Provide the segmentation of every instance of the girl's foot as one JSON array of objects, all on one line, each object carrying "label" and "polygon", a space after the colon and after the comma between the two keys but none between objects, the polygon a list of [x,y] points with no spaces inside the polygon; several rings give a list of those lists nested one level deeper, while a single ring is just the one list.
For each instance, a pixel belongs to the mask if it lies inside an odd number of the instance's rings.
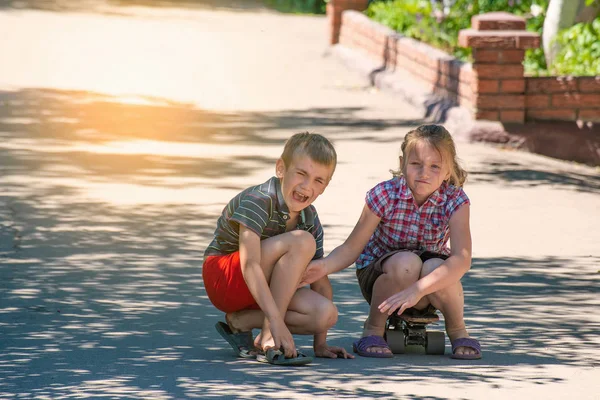
[{"label": "girl's foot", "polygon": [[[480,351],[473,347],[469,346],[459,346],[453,351],[453,355],[459,358],[472,358],[480,355]],[[466,338],[467,339],[471,339],[469,335],[465,329],[461,329],[453,332],[448,331],[447,333],[451,343],[453,343],[458,340]]]},{"label": "girl's foot", "polygon": [[[384,334],[385,330],[385,325],[382,327],[370,325],[368,317],[364,324],[362,338],[373,336],[378,336],[383,339]],[[366,348],[364,350],[365,353],[372,353],[376,356],[383,357],[391,357],[392,353],[389,347],[386,343],[384,347],[383,343],[382,345],[370,345]]]}]

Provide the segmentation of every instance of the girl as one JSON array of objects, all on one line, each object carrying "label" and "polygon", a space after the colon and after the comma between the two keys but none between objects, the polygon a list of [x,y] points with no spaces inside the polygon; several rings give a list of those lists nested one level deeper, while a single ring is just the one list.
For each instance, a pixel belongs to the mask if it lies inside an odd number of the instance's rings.
[{"label": "girl", "polygon": [[[361,339],[354,343],[354,351],[364,357],[393,357],[392,352],[383,337],[387,318],[396,310],[399,315],[409,309],[430,312],[439,309],[444,316],[446,331],[452,344],[453,359],[481,359],[480,343],[468,335],[463,316],[464,302],[461,278],[469,270],[471,263],[471,238],[469,224],[469,200],[462,188],[467,174],[458,164],[454,142],[448,131],[441,125],[422,125],[407,134],[401,146],[400,169],[392,172],[394,177],[377,185],[367,193],[365,206],[355,227],[344,243],[335,249],[325,258],[313,261],[304,274],[302,284],[311,283],[326,275],[344,269],[354,262],[361,292],[371,307]],[[452,249],[447,248],[448,240]]]}]

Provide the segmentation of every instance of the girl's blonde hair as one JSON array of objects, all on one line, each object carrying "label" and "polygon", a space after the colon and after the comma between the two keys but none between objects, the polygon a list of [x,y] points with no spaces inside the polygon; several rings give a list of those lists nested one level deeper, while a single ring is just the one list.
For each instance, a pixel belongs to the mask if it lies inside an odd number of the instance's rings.
[{"label": "girl's blonde hair", "polygon": [[467,177],[467,173],[460,165],[456,155],[456,150],[454,142],[449,132],[442,125],[429,124],[431,125],[422,125],[408,133],[405,137],[401,146],[402,156],[402,163],[399,170],[395,171],[391,171],[394,176],[401,176],[406,169],[408,158],[411,152],[419,142],[423,141],[434,147],[440,154],[442,158],[442,162],[446,164],[450,171],[450,176],[447,180],[447,183],[458,187],[462,187]]}]

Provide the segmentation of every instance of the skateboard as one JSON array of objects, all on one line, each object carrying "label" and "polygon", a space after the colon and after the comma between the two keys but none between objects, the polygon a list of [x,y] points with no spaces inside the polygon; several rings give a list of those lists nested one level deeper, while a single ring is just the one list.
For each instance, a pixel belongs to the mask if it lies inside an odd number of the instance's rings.
[{"label": "skateboard", "polygon": [[427,355],[443,355],[445,351],[445,333],[438,331],[427,332],[426,325],[439,321],[439,316],[435,313],[423,314],[413,310],[407,310],[401,315],[393,314],[388,320],[386,325],[385,338],[393,354],[405,354],[407,346],[423,346]]}]

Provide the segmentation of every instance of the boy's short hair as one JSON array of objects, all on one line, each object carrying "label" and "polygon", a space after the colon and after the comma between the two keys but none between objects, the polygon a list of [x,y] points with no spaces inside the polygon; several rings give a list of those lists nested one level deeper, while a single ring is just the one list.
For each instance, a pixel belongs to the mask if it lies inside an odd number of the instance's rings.
[{"label": "boy's short hair", "polygon": [[294,156],[301,153],[309,156],[314,161],[320,164],[328,166],[333,166],[332,175],[335,170],[337,162],[337,154],[331,142],[320,134],[305,132],[295,134],[287,140],[281,157],[287,169],[290,165]]}]

